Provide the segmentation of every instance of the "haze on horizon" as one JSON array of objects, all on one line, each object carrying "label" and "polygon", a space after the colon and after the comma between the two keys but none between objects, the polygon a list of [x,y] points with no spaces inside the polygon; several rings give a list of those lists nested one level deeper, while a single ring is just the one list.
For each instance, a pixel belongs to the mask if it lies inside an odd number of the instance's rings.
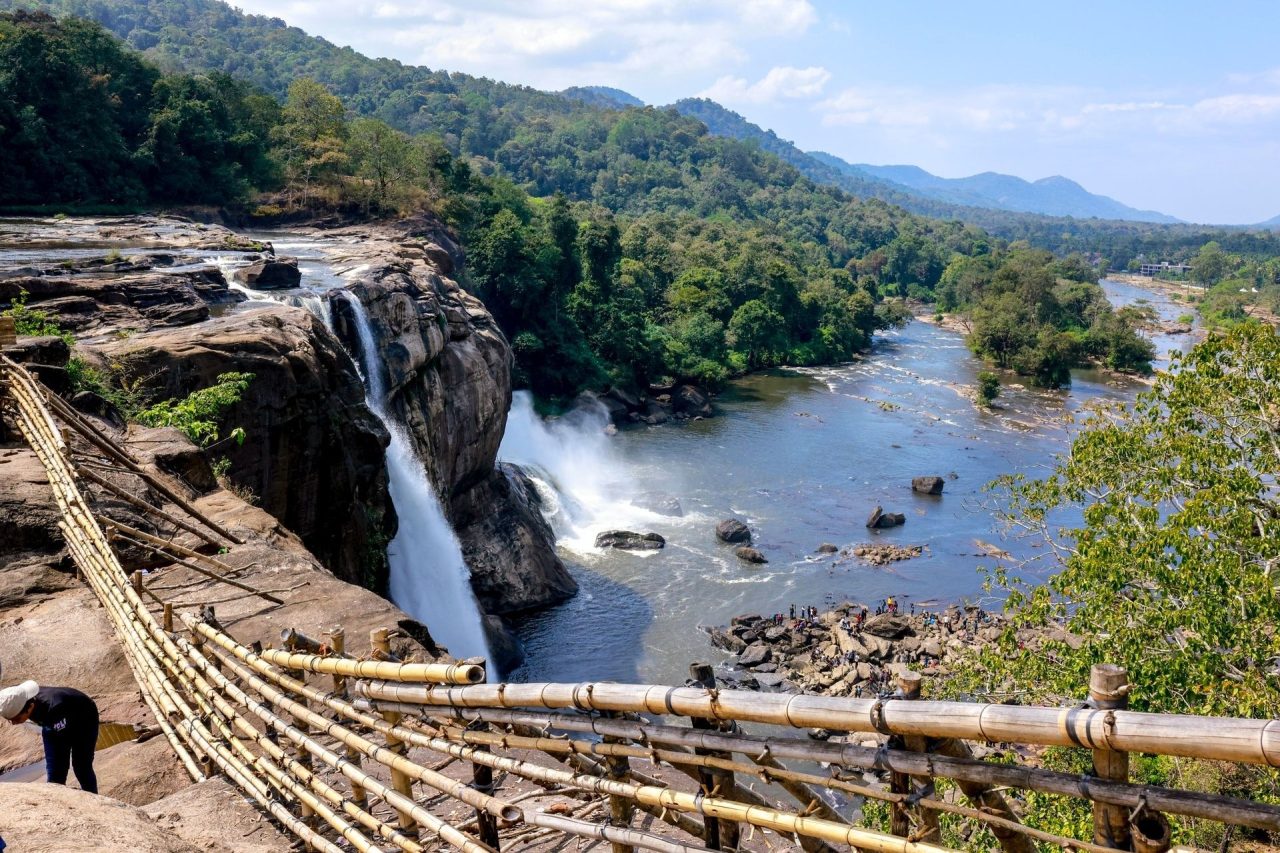
[{"label": "haze on horizon", "polygon": [[826,150],[854,163],[913,164],[947,178],[994,170],[1032,180],[1060,174],[1133,207],[1157,210],[1191,222],[1249,224],[1280,215],[1280,65],[1269,43],[1280,22],[1280,6],[1258,0],[1225,3],[1213,14],[1186,0],[1108,4],[1087,0],[1067,9],[997,0],[972,5],[914,0],[896,4],[849,4],[824,0],[707,0],[694,6],[673,0],[598,0],[589,5],[555,0],[235,0],[244,11],[274,16],[361,53],[553,90],[575,85],[612,85],[659,106],[689,96],[709,97],[808,150]]}]

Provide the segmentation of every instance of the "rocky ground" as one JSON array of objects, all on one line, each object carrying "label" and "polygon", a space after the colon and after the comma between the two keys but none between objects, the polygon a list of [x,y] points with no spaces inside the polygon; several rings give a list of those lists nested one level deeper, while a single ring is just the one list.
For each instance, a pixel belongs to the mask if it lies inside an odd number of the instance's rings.
[{"label": "rocky ground", "polygon": [[[945,678],[956,659],[982,645],[994,642],[1007,627],[1003,617],[974,606],[954,605],[938,612],[886,612],[886,601],[867,606],[847,601],[832,610],[811,614],[803,607],[795,617],[791,613],[765,616],[750,614],[735,617],[730,625],[707,629],[713,645],[732,654],[723,671],[723,683],[744,688],[856,697],[877,695],[892,688],[894,674],[904,666],[928,678]],[[1030,634],[1019,641],[1036,642]],[[865,621],[858,623],[865,610]]]}]

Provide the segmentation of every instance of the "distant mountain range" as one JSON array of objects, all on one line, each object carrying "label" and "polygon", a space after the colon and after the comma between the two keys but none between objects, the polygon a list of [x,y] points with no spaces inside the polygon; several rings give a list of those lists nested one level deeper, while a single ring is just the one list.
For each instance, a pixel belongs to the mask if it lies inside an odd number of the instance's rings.
[{"label": "distant mountain range", "polygon": [[958,179],[941,178],[915,166],[878,166],[850,163],[826,152],[806,152],[717,103],[708,99],[692,98],[676,102],[672,107],[682,114],[700,119],[713,134],[756,141],[763,149],[772,152],[815,181],[836,185],[857,195],[878,197],[924,215],[969,219],[964,210],[973,208],[1045,215],[1169,224],[1181,221],[1160,212],[1134,209],[1106,196],[1091,193],[1070,179],[1054,175],[1031,183],[1018,177],[991,172]]}]

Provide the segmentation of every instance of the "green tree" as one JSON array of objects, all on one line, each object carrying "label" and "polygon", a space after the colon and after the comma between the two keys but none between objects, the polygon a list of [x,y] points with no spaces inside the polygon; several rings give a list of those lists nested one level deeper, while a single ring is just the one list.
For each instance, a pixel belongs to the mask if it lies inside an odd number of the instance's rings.
[{"label": "green tree", "polygon": [[1210,241],[1202,246],[1196,256],[1191,260],[1191,276],[1193,280],[1205,287],[1209,287],[1217,283],[1227,276],[1231,267],[1231,260],[1222,249],[1219,243],[1215,241]]},{"label": "green tree", "polygon": [[[1032,700],[1077,695],[1093,663],[1110,662],[1125,666],[1137,688],[1130,701],[1139,710],[1274,717],[1280,715],[1280,693],[1275,680],[1280,651],[1280,601],[1274,575],[1280,560],[1280,455],[1276,450],[1280,424],[1280,338],[1272,327],[1253,323],[1210,338],[1179,358],[1129,410],[1107,410],[1090,419],[1050,477],[1035,482],[1013,475],[998,482],[1009,501],[1008,521],[1050,541],[1055,565],[1044,584],[1023,583],[1003,568],[993,573],[992,582],[1007,593],[1006,609],[1013,621],[998,647],[983,653],[974,679],[997,685],[1012,681],[1033,691]],[[1072,636],[1051,629],[1042,645],[1021,645],[1017,630],[1060,626]],[[1060,511],[1067,506],[1083,510],[1083,525],[1060,531]]]},{"label": "green tree", "polygon": [[290,183],[301,190],[303,204],[308,203],[314,186],[336,178],[350,163],[345,145],[348,129],[345,120],[345,108],[341,101],[315,80],[303,77],[289,85],[288,95],[282,113],[282,122],[272,131]]},{"label": "green tree", "polygon": [[360,179],[364,188],[363,196],[365,211],[380,210],[395,211],[406,206],[409,199],[408,191],[412,185],[411,155],[412,147],[407,136],[378,119],[358,118],[349,124],[347,148],[355,176]]},{"label": "green tree", "polygon": [[998,397],[1000,388],[999,375],[989,371],[980,371],[978,375],[977,398],[979,405],[988,406]]},{"label": "green tree", "polygon": [[775,362],[779,353],[785,349],[786,343],[784,318],[763,302],[758,300],[749,300],[735,311],[729,323],[727,339],[731,348],[743,356],[748,369],[757,369]]}]

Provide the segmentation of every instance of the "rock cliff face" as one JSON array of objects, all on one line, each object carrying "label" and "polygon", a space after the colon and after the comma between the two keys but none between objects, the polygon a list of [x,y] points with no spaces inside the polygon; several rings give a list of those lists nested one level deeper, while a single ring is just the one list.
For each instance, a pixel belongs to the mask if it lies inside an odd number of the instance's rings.
[{"label": "rock cliff face", "polygon": [[[342,264],[361,264],[366,270],[350,289],[366,307],[386,366],[390,410],[404,423],[455,528],[472,574],[473,587],[486,613],[507,614],[555,604],[576,592],[576,584],[554,552],[554,539],[518,471],[495,465],[511,400],[509,344],[482,303],[447,276],[457,261],[457,252],[431,223],[425,222],[367,241],[338,259]],[[350,308],[342,299],[331,299],[335,329],[352,352],[358,347]]]},{"label": "rock cliff face", "polygon": [[157,330],[99,344],[95,349],[136,376],[145,376],[159,397],[180,397],[215,383],[220,374],[235,370],[255,375],[239,403],[225,413],[225,421],[245,429],[245,443],[225,442],[212,455],[228,457],[232,482],[256,496],[261,507],[299,536],[312,552],[339,577],[379,591],[386,587],[385,544],[394,532],[394,514],[390,507],[383,454],[388,438],[380,422],[366,408],[361,380],[339,343],[318,319],[301,308],[273,305],[245,310],[196,327]]}]

